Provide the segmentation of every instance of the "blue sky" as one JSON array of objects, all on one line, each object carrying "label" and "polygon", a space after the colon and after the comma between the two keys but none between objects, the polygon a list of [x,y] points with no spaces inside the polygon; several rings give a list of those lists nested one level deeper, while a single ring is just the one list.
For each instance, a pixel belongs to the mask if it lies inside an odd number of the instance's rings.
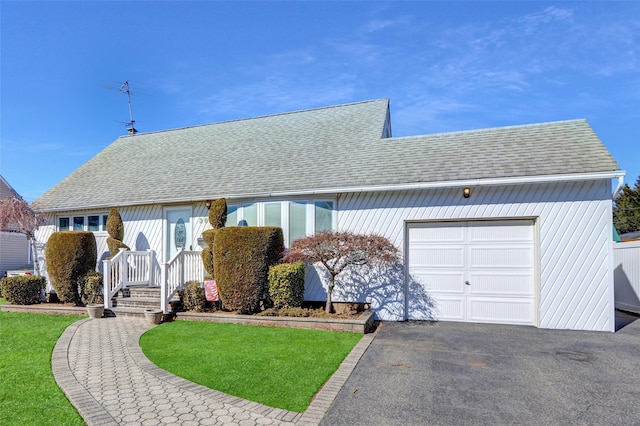
[{"label": "blue sky", "polygon": [[[1,1],[0,174],[29,201],[37,198],[127,131],[122,123],[129,120],[126,96],[102,86],[118,87],[126,80],[131,81],[133,112],[137,130],[145,132],[379,98],[390,98],[393,136],[403,136],[581,118],[586,118],[627,174],[626,181],[632,184],[640,174],[640,2],[114,2],[17,2]],[[197,179],[199,171],[185,169]]]}]

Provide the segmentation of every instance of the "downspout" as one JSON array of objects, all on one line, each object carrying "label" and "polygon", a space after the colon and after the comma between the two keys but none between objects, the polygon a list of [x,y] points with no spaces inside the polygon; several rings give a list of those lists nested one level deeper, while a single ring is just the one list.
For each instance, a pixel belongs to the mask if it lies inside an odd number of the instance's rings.
[{"label": "downspout", "polygon": [[612,196],[612,200],[616,201],[615,200],[618,196],[620,192],[624,186],[624,175],[620,175],[622,176],[618,176],[618,183],[615,190],[614,191]]}]

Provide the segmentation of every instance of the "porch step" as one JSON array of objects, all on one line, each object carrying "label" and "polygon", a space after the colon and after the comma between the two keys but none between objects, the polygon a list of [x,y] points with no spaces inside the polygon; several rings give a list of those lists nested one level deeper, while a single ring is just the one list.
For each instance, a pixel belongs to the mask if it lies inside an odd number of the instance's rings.
[{"label": "porch step", "polygon": [[[160,307],[161,291],[159,287],[128,287],[118,292],[117,296],[112,299],[112,307],[119,309],[123,308],[132,309],[139,309],[143,312],[147,309],[159,309]],[[179,296],[175,294],[172,300],[179,301]]]}]

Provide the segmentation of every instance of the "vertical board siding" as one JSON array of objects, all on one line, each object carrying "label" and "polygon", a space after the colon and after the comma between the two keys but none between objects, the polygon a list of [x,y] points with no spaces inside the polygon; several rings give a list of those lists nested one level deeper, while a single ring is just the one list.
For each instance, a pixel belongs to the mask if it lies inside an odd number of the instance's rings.
[{"label": "vertical board siding", "polygon": [[[614,331],[613,302],[613,275],[611,269],[611,215],[610,180],[587,181],[503,186],[472,187],[470,199],[462,198],[462,188],[444,188],[402,192],[341,194],[338,201],[338,229],[362,233],[376,233],[389,238],[401,251],[405,250],[405,224],[409,221],[424,221],[523,218],[535,218],[538,223],[539,284],[538,307],[540,328],[601,330]],[[387,303],[385,307],[374,306],[380,318],[388,320],[404,320],[404,298],[396,296],[392,306]],[[400,295],[405,292],[403,281],[390,284]],[[305,295],[320,295],[324,291],[310,288]],[[411,285],[409,276],[406,285]]]},{"label": "vertical board siding", "polygon": [[613,246],[614,257],[614,265],[615,299],[616,308],[633,312],[640,314],[640,241],[631,242],[617,243]]}]

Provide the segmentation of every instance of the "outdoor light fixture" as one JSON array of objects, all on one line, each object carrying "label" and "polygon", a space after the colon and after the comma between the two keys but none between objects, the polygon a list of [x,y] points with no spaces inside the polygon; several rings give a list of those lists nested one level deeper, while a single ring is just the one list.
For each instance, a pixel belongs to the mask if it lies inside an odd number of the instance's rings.
[{"label": "outdoor light fixture", "polygon": [[209,210],[212,204],[213,203],[209,200],[208,199],[205,203],[205,208],[206,206],[207,210]]},{"label": "outdoor light fixture", "polygon": [[469,198],[470,196],[470,189],[469,187],[465,187],[463,190],[463,194],[464,198]]}]

